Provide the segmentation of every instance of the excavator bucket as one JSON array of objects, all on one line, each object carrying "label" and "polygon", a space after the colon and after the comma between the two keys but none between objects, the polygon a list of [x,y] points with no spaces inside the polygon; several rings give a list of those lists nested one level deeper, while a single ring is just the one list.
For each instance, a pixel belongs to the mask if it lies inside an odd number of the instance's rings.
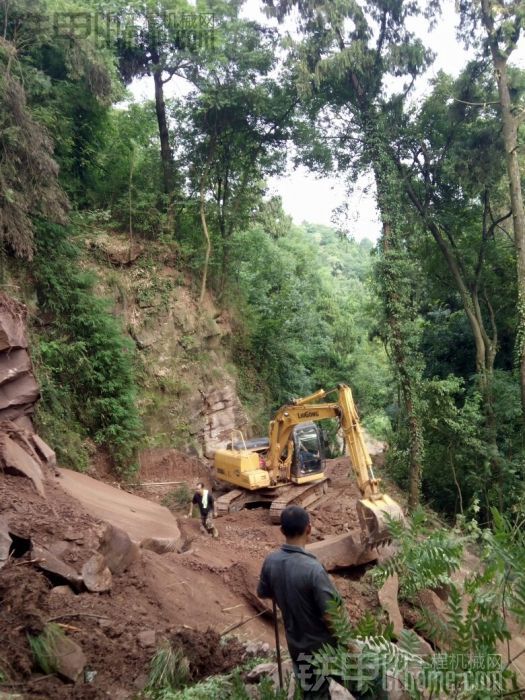
[{"label": "excavator bucket", "polygon": [[369,547],[375,547],[388,544],[391,540],[391,535],[389,531],[388,524],[389,519],[399,520],[404,522],[405,518],[402,510],[398,503],[385,494],[378,496],[379,497],[360,499],[357,504],[357,511],[362,531],[362,541]]}]

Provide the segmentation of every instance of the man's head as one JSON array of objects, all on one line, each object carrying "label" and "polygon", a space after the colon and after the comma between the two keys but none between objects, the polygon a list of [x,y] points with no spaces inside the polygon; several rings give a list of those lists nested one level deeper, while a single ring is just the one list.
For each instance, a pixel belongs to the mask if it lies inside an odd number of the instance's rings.
[{"label": "man's head", "polygon": [[280,520],[281,526],[281,530],[286,539],[287,543],[292,544],[305,544],[308,540],[311,530],[310,518],[306,510],[299,506],[290,505],[281,514]]},{"label": "man's head", "polygon": [[204,483],[203,482],[199,482],[196,487],[197,491],[202,494],[202,493],[205,489]]}]

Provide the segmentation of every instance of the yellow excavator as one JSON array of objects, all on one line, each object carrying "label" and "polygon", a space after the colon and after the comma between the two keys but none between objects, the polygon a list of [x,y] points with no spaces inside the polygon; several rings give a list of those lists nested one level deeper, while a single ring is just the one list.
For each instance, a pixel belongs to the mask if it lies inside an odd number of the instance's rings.
[{"label": "yellow excavator", "polygon": [[[328,490],[328,480],[324,473],[323,436],[317,422],[334,417],[339,420],[353,469],[362,497],[357,503],[357,510],[362,532],[362,541],[373,547],[389,540],[387,518],[404,519],[402,508],[380,489],[380,479],[375,477],[370,456],[367,451],[351,389],[344,383],[329,391],[320,390],[309,396],[295,400],[279,409],[270,424],[268,438],[245,441],[232,442],[229,449],[216,450],[214,461],[217,478],[229,485],[238,487],[215,499],[219,515],[237,511],[250,504],[269,502],[271,522],[279,523],[282,510],[292,504],[306,507],[319,499]],[[338,394],[335,402],[322,402],[328,395]]]}]

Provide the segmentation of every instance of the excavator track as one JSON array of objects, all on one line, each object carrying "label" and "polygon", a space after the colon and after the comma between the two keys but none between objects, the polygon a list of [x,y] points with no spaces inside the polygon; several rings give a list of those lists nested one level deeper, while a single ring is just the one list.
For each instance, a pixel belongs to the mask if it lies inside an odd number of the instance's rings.
[{"label": "excavator track", "polygon": [[282,511],[287,507],[291,505],[298,505],[306,508],[314,503],[326,493],[328,488],[329,480],[330,479],[326,478],[319,481],[301,486],[292,485],[280,491],[278,496],[272,503],[270,509],[270,519],[273,524],[279,524]]},{"label": "excavator track", "polygon": [[238,512],[243,508],[248,499],[247,498],[248,494],[244,490],[238,489],[234,489],[222,495],[215,500],[215,505],[217,510],[217,514],[219,517],[227,514],[231,512]]}]

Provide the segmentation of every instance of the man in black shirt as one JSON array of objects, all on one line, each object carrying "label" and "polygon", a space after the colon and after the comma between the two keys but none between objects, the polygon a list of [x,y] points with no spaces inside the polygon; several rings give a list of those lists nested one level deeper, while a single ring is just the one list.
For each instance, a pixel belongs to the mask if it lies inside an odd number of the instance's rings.
[{"label": "man in black shirt", "polygon": [[218,537],[218,532],[213,523],[213,517],[216,516],[214,504],[214,499],[211,491],[205,489],[204,484],[201,482],[197,484],[197,489],[190,504],[189,517],[192,517],[193,513],[193,506],[197,505],[199,509],[201,518],[201,523],[204,530],[213,535],[214,539]]},{"label": "man in black shirt", "polygon": [[310,535],[311,527],[308,513],[300,506],[288,506],[281,515],[281,529],[287,541],[280,549],[268,555],[263,563],[257,593],[260,598],[273,598],[282,612],[288,647],[297,679],[302,688],[305,698],[329,698],[328,679],[317,679],[309,662],[312,654],[320,649],[324,644],[337,645],[327,617],[327,604],[331,599],[340,597],[323,566],[314,555],[304,549]]}]

